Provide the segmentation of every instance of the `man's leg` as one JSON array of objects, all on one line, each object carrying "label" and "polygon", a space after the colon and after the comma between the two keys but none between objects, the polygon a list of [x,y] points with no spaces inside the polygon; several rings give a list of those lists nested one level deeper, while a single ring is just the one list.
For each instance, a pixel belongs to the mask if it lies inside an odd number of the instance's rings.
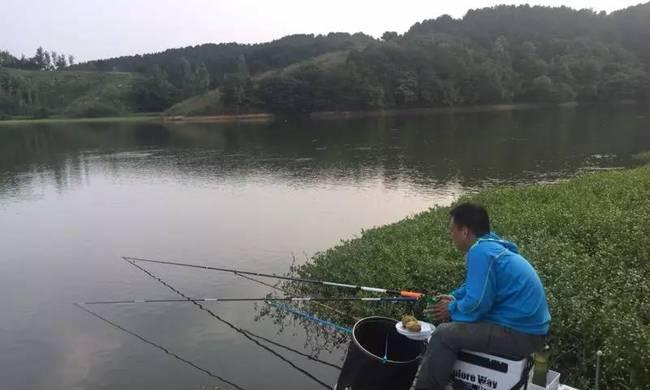
[{"label": "man's leg", "polygon": [[451,322],[439,325],[432,336],[422,361],[415,386],[415,390],[442,390],[447,383],[458,353],[462,349],[474,351],[522,358],[542,348],[545,342],[545,336],[537,336],[524,334],[495,324],[487,323],[467,323]]},{"label": "man's leg", "polygon": [[483,323],[470,323],[450,322],[438,325],[432,335],[422,361],[415,385],[415,390],[443,390],[447,383],[458,353],[461,349],[476,350],[485,350],[488,346],[491,324]]}]

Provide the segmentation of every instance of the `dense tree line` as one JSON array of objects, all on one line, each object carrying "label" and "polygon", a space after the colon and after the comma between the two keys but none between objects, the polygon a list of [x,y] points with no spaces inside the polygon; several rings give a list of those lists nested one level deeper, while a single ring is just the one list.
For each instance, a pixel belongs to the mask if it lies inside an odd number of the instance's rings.
[{"label": "dense tree line", "polygon": [[609,101],[630,99],[643,100],[650,99],[650,48],[647,44],[650,32],[650,3],[609,14],[564,8],[517,6],[502,6],[471,11],[461,20],[446,16],[416,24],[403,35],[387,31],[381,41],[370,44],[365,49],[352,51],[344,63],[327,67],[314,63],[307,63],[292,72],[258,80],[249,101],[258,105],[255,109],[285,112],[306,112],[324,110],[407,108],[523,102]]},{"label": "dense tree line", "polygon": [[7,51],[0,50],[0,67],[14,68],[28,70],[42,70],[47,71],[56,70],[60,70],[73,65],[75,60],[74,56],[61,53],[60,54],[55,51],[49,51],[45,50],[40,46],[36,51],[33,57],[28,58],[23,55],[19,58],[15,57]]},{"label": "dense tree line", "polygon": [[[611,13],[535,6],[500,6],[469,11],[461,20],[445,16],[415,24],[405,33],[387,32],[378,40],[363,34],[332,33],[325,35],[293,35],[268,43],[248,45],[232,43],[203,45],[169,50],[159,53],[115,58],[72,65],[73,59],[39,48],[33,57],[19,59],[6,52],[0,52],[0,67],[40,70],[93,71],[100,73],[129,72],[134,75],[128,94],[111,94],[125,98],[129,102],[117,102],[113,97],[105,104],[142,111],[161,111],[185,99],[217,88],[220,100],[215,113],[267,111],[286,113],[307,113],[312,111],[389,109],[528,102],[549,103],[580,101],[649,100],[650,91],[650,2]],[[38,85],[24,75],[6,74],[0,77],[0,113],[28,113],[43,105]],[[81,93],[82,89],[76,87],[70,93]]]}]

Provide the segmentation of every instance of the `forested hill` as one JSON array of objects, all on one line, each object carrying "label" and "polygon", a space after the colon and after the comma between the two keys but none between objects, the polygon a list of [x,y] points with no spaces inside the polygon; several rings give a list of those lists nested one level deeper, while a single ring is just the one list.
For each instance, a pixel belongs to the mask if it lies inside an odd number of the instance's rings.
[{"label": "forested hill", "polygon": [[225,80],[220,86],[219,94],[212,92],[199,108],[185,103],[182,110],[171,109],[173,114],[205,113],[212,110],[238,111],[308,112],[334,110],[368,110],[388,108],[410,108],[522,102],[541,102],[643,100],[650,98],[650,2],[609,14],[560,7],[501,6],[469,11],[461,20],[445,16],[415,24],[403,35],[388,31],[378,40],[361,49],[351,50],[344,61],[324,65],[317,61],[306,61],[288,71],[268,77],[242,74]]},{"label": "forested hill", "polygon": [[271,42],[258,44],[240,44],[236,43],[204,44],[191,47],[171,49],[158,53],[121,57],[88,62],[76,65],[72,68],[82,70],[99,71],[146,72],[157,64],[173,78],[182,71],[182,61],[186,60],[193,66],[205,66],[212,80],[222,80],[226,74],[238,71],[240,57],[244,56],[249,73],[255,74],[277,68],[281,68],[300,61],[332,51],[348,49],[362,49],[375,40],[370,36],[359,33],[353,35],[345,33],[331,33],[326,35],[313,35],[299,34],[287,36]]},{"label": "forested hill", "polygon": [[[263,44],[211,44],[168,50],[161,53],[115,58],[78,64],[53,73],[75,71],[98,72],[128,72],[133,74],[128,106],[143,111],[161,111],[174,106],[169,112],[184,115],[255,112],[307,113],[315,111],[429,107],[527,102],[650,100],[650,2],[608,14],[562,7],[500,6],[469,11],[461,20],[445,16],[414,24],[404,35],[386,31],[380,40],[361,34],[334,33],[322,36],[296,35]],[[24,103],[25,94],[18,85],[29,85],[28,77],[24,76],[20,84],[9,70],[2,71],[0,57],[0,110],[10,114],[27,113],[36,106]],[[30,93],[32,103],[39,92],[32,85]]]}]

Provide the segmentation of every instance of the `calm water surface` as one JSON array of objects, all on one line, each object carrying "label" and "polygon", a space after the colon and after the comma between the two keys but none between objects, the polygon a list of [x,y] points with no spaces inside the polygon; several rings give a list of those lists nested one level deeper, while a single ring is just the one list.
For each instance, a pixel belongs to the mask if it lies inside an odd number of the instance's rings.
[{"label": "calm water surface", "polygon": [[[0,389],[230,389],[225,383],[76,308],[71,303],[84,300],[175,297],[171,291],[119,258],[125,256],[171,259],[264,272],[286,272],[292,261],[302,262],[316,252],[358,235],[362,229],[393,222],[436,205],[446,205],[463,193],[501,184],[521,184],[561,180],[592,169],[630,166],[632,154],[650,149],[650,114],[647,107],[623,106],[404,115],[347,120],[299,121],[258,124],[63,124],[0,127]],[[338,371],[266,342],[258,342],[277,352],[273,354],[232,328],[239,328],[309,354],[321,349],[299,324],[280,327],[267,318],[258,319],[259,308],[252,303],[208,304],[224,321],[217,320],[188,303],[127,305],[94,307],[98,314],[245,389],[317,389],[323,387],[291,365],[299,367],[325,382],[335,384]],[[271,289],[236,276],[146,264],[147,268],[190,296],[261,297]],[[319,358],[340,365],[345,349],[333,347],[320,351]]]}]

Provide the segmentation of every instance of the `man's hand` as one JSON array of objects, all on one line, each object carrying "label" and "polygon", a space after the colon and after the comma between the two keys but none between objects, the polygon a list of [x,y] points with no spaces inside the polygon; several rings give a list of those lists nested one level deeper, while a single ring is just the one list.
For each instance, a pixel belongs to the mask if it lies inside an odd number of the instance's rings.
[{"label": "man's hand", "polygon": [[450,321],[450,315],[448,311],[448,305],[451,300],[449,299],[440,299],[435,305],[433,311],[432,316],[435,323],[441,323]]},{"label": "man's hand", "polygon": [[445,300],[448,302],[455,300],[454,296],[453,295],[441,294],[443,295],[438,295],[436,298],[439,300]]},{"label": "man's hand", "polygon": [[423,315],[425,316],[425,319],[431,320],[436,323],[446,322],[450,321],[450,318],[447,307],[449,302],[455,299],[452,295],[436,295],[437,302],[432,304],[428,304],[423,311]]}]

